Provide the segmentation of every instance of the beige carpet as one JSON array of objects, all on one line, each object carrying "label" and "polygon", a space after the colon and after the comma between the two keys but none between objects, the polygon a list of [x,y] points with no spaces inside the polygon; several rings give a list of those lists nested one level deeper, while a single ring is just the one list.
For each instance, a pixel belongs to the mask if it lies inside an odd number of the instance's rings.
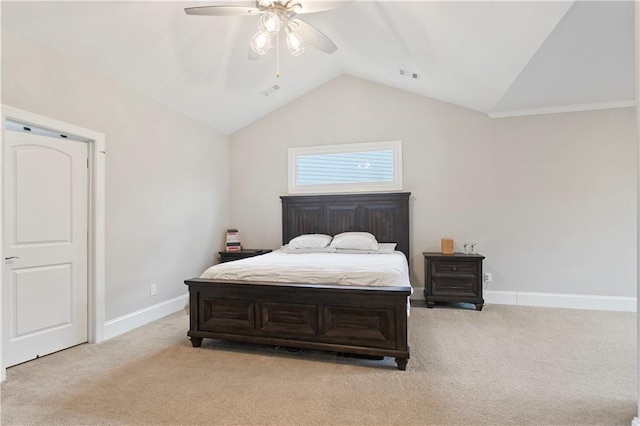
[{"label": "beige carpet", "polygon": [[392,359],[369,361],[341,357],[335,354],[311,351],[289,352],[285,349],[205,340],[201,348],[192,348],[187,338],[188,316],[178,313],[98,345],[83,345],[8,369],[2,392],[2,425],[21,424],[176,424],[304,425],[315,424],[356,425],[392,424],[491,425],[523,424],[546,425],[629,425],[636,413],[636,314],[607,312],[487,305],[481,313],[462,305],[427,309],[420,303],[412,308],[410,322],[411,359],[405,372],[397,370]]}]

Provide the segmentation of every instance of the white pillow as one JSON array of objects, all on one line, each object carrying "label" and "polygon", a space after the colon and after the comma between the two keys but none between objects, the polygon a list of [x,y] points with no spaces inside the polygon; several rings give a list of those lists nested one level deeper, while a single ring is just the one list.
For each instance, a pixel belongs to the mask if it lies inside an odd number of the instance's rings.
[{"label": "white pillow", "polygon": [[294,238],[289,242],[288,247],[290,249],[310,249],[323,248],[328,246],[332,239],[332,237],[328,235],[320,234],[305,234]]},{"label": "white pillow", "polygon": [[377,251],[379,248],[378,242],[372,234],[365,232],[344,232],[334,236],[330,246],[337,249],[358,250],[372,250]]}]

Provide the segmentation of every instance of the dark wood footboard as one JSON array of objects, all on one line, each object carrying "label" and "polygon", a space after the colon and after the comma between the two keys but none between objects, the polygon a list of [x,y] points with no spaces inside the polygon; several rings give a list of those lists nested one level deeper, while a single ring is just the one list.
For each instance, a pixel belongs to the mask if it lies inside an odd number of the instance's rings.
[{"label": "dark wood footboard", "polygon": [[195,278],[184,282],[189,286],[190,298],[190,329],[188,333],[194,346],[199,346],[204,338],[358,354],[362,355],[395,357],[398,368],[404,371],[409,357],[409,349],[407,341],[407,302],[411,287],[348,287],[331,285],[289,284],[228,281],[220,282],[208,279]]}]

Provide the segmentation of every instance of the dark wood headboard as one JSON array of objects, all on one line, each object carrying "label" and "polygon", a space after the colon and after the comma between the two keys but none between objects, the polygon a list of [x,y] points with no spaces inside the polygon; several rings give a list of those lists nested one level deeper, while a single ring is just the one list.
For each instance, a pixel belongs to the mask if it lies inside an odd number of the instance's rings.
[{"label": "dark wood headboard", "polygon": [[349,194],[329,195],[281,196],[282,204],[282,243],[287,244],[291,239],[300,235],[317,233],[331,235],[349,231],[371,232],[379,242],[397,242],[397,250],[401,251],[409,258],[409,192],[395,193]]}]

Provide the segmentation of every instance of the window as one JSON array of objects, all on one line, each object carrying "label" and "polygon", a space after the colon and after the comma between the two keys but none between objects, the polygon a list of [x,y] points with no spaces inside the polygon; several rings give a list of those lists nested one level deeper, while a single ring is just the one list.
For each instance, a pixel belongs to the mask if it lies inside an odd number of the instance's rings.
[{"label": "window", "polygon": [[289,193],[321,193],[402,190],[402,177],[401,166],[402,162],[401,141],[380,142],[289,148]]}]

